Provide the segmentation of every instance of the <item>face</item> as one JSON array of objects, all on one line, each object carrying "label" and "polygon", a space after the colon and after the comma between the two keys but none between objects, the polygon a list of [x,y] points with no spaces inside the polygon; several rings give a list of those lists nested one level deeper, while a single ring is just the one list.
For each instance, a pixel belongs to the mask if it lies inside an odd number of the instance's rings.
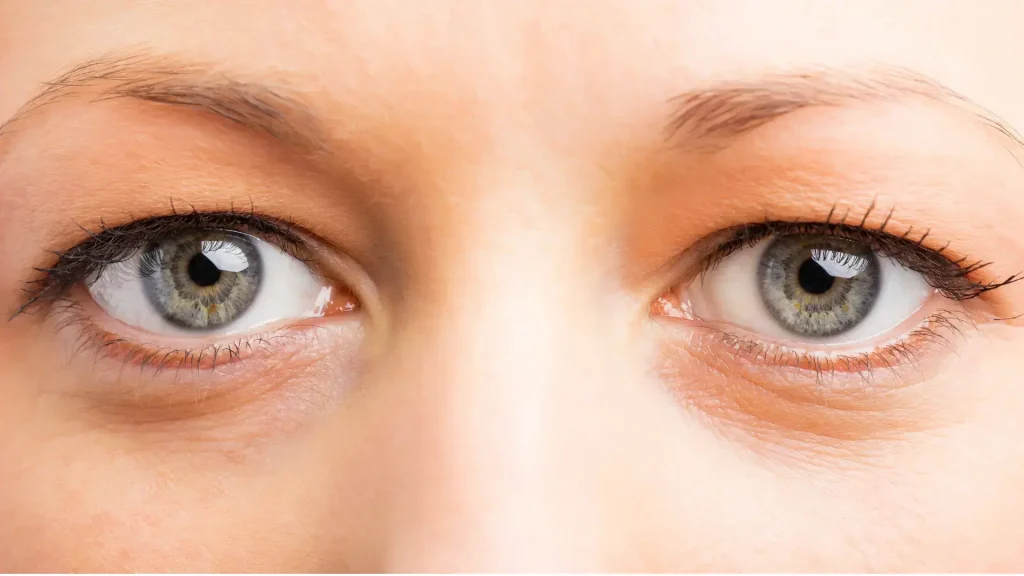
[{"label": "face", "polygon": [[1023,146],[1011,127],[1024,125],[1024,78],[1017,74],[1022,4],[901,2],[259,3],[11,2],[0,3],[0,391],[0,567],[5,571],[629,570],[634,571],[961,571],[1022,569],[1024,355],[1024,284],[1012,282],[1024,266]]}]

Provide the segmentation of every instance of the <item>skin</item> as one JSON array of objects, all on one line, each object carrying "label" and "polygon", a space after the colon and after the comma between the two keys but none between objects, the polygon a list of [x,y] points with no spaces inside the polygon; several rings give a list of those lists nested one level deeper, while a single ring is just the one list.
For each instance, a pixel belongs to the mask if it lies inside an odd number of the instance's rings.
[{"label": "skin", "polygon": [[[1024,448],[1021,322],[991,320],[1024,314],[1024,286],[1015,283],[963,304],[936,297],[929,306],[961,311],[976,323],[944,346],[924,346],[911,368],[826,377],[733,355],[691,324],[652,314],[651,303],[692,279],[693,248],[720,229],[765,219],[823,220],[835,204],[876,227],[892,208],[891,231],[932,229],[929,246],[994,262],[984,276],[993,281],[1024,270],[1020,157],[1015,144],[952,107],[910,98],[802,110],[736,138],[714,153],[665,144],[672,97],[697,88],[819,67],[896,66],[929,76],[998,115],[1009,127],[1024,127],[1024,78],[1018,71],[1024,4],[1016,2],[260,2],[22,2],[0,1],[0,122],[7,120],[60,71],[97,55],[137,50],[216,65],[234,77],[281,86],[319,117],[328,151],[313,155],[204,113],[141,102],[69,98],[34,115],[0,140],[0,311],[17,309],[23,284],[51,255],[88,239],[81,229],[170,213],[169,197],[204,211],[245,204],[306,229],[324,273],[357,295],[362,310],[285,328],[295,338],[264,355],[214,371],[144,370],[92,353],[72,355],[76,336],[45,311],[0,322],[0,564],[3,571],[745,571],[1018,571],[1024,569]],[[109,330],[128,330],[92,307],[86,311]]]}]

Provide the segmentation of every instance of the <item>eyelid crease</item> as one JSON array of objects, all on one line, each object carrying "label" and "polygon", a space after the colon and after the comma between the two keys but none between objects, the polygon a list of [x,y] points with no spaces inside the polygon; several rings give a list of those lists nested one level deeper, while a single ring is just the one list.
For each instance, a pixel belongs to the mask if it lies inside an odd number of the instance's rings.
[{"label": "eyelid crease", "polygon": [[163,236],[189,230],[229,229],[251,234],[274,244],[291,256],[301,261],[315,274],[319,274],[305,248],[305,243],[289,224],[277,218],[258,214],[252,205],[248,211],[229,210],[205,212],[194,210],[179,213],[172,200],[170,214],[141,219],[120,226],[108,228],[101,220],[99,231],[95,232],[78,225],[89,237],[66,251],[50,251],[58,260],[50,266],[33,268],[41,276],[25,282],[26,297],[10,318],[10,320],[30,311],[39,304],[59,298],[75,285],[95,276],[106,267],[126,260],[147,244]]}]

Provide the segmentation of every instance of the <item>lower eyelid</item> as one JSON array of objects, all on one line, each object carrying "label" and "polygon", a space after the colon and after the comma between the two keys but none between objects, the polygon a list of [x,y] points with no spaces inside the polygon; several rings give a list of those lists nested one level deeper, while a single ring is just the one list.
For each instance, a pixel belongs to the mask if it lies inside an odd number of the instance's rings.
[{"label": "lower eyelid", "polygon": [[984,319],[977,310],[936,297],[916,314],[882,339],[840,346],[816,346],[806,343],[776,342],[734,327],[720,326],[680,314],[661,314],[664,309],[678,310],[660,299],[654,306],[667,330],[665,337],[671,353],[680,352],[711,365],[730,377],[740,376],[763,384],[780,383],[790,389],[805,389],[815,397],[822,391],[849,393],[869,388],[900,387],[929,378],[958,340],[970,335]]},{"label": "lower eyelid", "polygon": [[774,353],[749,335],[687,320],[665,319],[656,324],[663,326],[657,368],[659,376],[679,403],[705,413],[722,434],[755,447],[789,440],[813,446],[853,446],[850,441],[899,439],[906,433],[942,426],[951,416],[937,411],[934,403],[922,400],[933,394],[941,394],[945,385],[935,380],[957,356],[952,348],[974,329],[974,319],[968,310],[933,310],[926,325],[912,330],[899,341],[904,348],[885,347],[869,356],[873,365],[867,366],[863,358],[830,364],[818,357]]},{"label": "lower eyelid", "polygon": [[[168,345],[142,344],[125,339],[127,334],[109,332],[109,326],[99,325],[73,301],[65,301],[48,310],[42,329],[50,333],[43,354],[59,356],[53,363],[54,374],[46,378],[48,391],[66,398],[81,407],[83,417],[96,417],[103,426],[159,426],[195,421],[198,425],[208,417],[218,417],[217,424],[200,424],[212,437],[201,446],[222,443],[225,437],[214,431],[249,427],[270,417],[283,429],[307,421],[301,415],[333,401],[344,391],[356,385],[362,353],[362,318],[358,312],[328,319],[307,319],[271,326],[258,333],[193,347],[190,361]],[[223,348],[241,341],[241,357],[230,359],[222,352],[213,369],[212,345]],[[327,368],[341,377],[326,380],[318,376]],[[105,342],[124,340],[104,347]]]},{"label": "lower eyelid", "polygon": [[359,311],[347,311],[340,316],[297,319],[261,326],[246,334],[229,334],[191,340],[161,338],[126,325],[106,315],[83,288],[78,288],[50,308],[49,320],[69,351],[73,361],[95,362],[94,372],[108,373],[118,380],[126,375],[153,380],[169,379],[178,387],[191,377],[195,378],[207,373],[219,379],[240,379],[256,370],[266,370],[271,363],[275,368],[297,363],[300,356],[309,355],[315,347],[317,339],[325,333],[351,332],[353,325],[359,324]]}]

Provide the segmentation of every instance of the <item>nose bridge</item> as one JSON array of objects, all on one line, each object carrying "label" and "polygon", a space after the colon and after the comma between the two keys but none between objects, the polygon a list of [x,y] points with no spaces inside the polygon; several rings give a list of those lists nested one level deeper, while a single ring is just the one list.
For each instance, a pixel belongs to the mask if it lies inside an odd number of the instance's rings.
[{"label": "nose bridge", "polygon": [[614,403],[616,365],[607,317],[600,313],[604,303],[591,270],[582,269],[569,243],[520,233],[514,243],[495,238],[491,244],[481,244],[448,275],[443,303],[429,314],[417,315],[418,325],[407,330],[393,377],[416,389],[405,425],[415,436],[415,448],[396,472],[415,482],[403,482],[392,530],[391,569],[432,565],[443,568],[491,566],[498,569],[578,568],[583,557],[597,557],[584,549],[598,541],[585,535],[600,523],[600,481],[588,477],[600,468],[601,437],[609,431],[601,423]]}]

